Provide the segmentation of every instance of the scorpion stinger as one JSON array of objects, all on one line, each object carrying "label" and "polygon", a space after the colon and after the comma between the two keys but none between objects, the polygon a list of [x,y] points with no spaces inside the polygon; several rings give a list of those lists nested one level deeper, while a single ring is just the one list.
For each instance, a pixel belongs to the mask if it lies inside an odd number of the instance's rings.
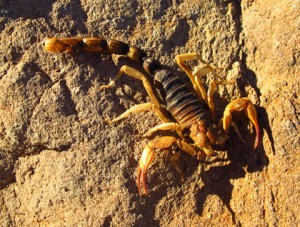
[{"label": "scorpion stinger", "polygon": [[[154,158],[156,151],[170,149],[175,146],[200,160],[208,156],[217,154],[212,147],[216,144],[224,144],[228,137],[229,128],[233,127],[242,141],[241,136],[235,124],[232,120],[232,112],[244,110],[255,128],[256,136],[254,148],[257,148],[260,141],[260,134],[256,111],[252,102],[247,98],[240,98],[229,103],[224,111],[223,126],[219,125],[215,125],[215,117],[213,95],[217,89],[217,86],[222,85],[232,84],[234,81],[226,81],[216,73],[218,68],[210,65],[195,53],[184,54],[176,56],[176,60],[179,66],[185,71],[189,78],[192,86],[188,85],[180,76],[164,68],[158,61],[151,59],[146,59],[146,53],[137,48],[116,40],[111,40],[107,41],[101,38],[52,38],[45,41],[45,50],[53,52],[76,52],[83,51],[125,55],[129,58],[142,64],[145,70],[163,90],[162,95],[164,100],[160,100],[155,88],[143,73],[133,68],[126,65],[122,66],[120,70],[115,77],[109,84],[101,86],[99,90],[104,90],[114,86],[116,81],[124,74],[142,81],[143,85],[151,100],[151,102],[139,104],[134,106],[119,116],[111,120],[106,120],[111,124],[127,117],[132,113],[138,113],[151,110],[156,114],[163,123],[149,130],[144,136],[149,136],[154,132],[162,130],[176,132],[171,136],[166,136],[155,138],[146,145],[142,153],[137,172],[137,185],[140,194],[147,193],[146,183],[147,171]],[[207,92],[200,78],[206,75],[211,72],[216,79],[211,82]],[[180,153],[176,152],[171,157],[171,162],[183,180],[183,173],[177,162]],[[198,60],[204,65],[203,67],[197,66],[192,69],[184,61]]]}]

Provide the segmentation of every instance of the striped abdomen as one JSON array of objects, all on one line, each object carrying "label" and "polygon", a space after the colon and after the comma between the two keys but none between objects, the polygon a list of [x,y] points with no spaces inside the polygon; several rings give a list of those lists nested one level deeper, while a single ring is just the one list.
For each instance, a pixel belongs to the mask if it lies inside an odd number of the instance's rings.
[{"label": "striped abdomen", "polygon": [[207,121],[210,119],[210,113],[207,105],[199,100],[195,92],[191,89],[188,86],[178,75],[174,74],[167,70],[160,70],[155,73],[155,80],[159,81],[162,85],[165,91],[166,96],[165,101],[167,105],[167,109],[181,126],[183,128],[187,127],[197,119]]}]

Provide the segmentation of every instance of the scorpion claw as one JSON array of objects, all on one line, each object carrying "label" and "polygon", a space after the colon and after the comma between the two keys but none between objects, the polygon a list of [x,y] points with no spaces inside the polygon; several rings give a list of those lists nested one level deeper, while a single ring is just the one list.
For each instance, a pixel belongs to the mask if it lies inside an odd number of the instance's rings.
[{"label": "scorpion claw", "polygon": [[[154,152],[147,144],[143,151],[142,155],[140,159],[138,168],[137,173],[137,177],[136,181],[140,196],[141,195],[142,195],[144,191],[145,196],[146,195],[148,194],[146,185],[147,171],[148,168],[152,161],[154,157]],[[142,183],[143,191],[142,193],[141,185]]]},{"label": "scorpion claw", "polygon": [[223,128],[225,132],[228,132],[230,126],[234,126],[237,133],[241,140],[242,140],[236,127],[235,124],[232,124],[232,112],[236,111],[240,111],[245,110],[246,114],[249,119],[253,124],[255,128],[256,135],[254,145],[254,149],[256,149],[260,143],[260,131],[257,118],[257,114],[254,106],[252,102],[247,98],[239,98],[239,99],[231,101],[227,106],[224,112],[223,123]]}]

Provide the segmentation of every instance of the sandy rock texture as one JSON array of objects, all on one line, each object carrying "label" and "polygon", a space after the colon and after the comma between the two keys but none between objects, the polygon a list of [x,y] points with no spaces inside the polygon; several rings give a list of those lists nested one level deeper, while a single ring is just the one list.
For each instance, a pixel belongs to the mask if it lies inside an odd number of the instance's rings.
[{"label": "sandy rock texture", "polygon": [[[254,0],[230,1],[175,0],[169,1],[147,0],[143,1],[71,0],[45,1],[23,0],[1,0],[0,5],[0,208],[0,219],[3,226],[222,226],[299,226],[300,220],[299,196],[300,192],[300,133],[299,69],[300,45],[300,0],[281,0],[259,1]],[[124,64],[139,68],[140,66],[123,57],[83,53],[77,54],[53,54],[44,51],[43,44],[46,37],[76,37],[99,36],[109,39],[114,38],[139,47],[180,75],[184,75],[174,61],[176,54],[192,52],[201,53],[204,59],[218,67],[224,67],[223,75],[227,80],[236,79],[236,84],[221,87],[215,97],[219,117],[228,101],[247,95],[256,106],[262,134],[262,142],[257,150],[253,150],[254,132],[245,115],[238,115],[234,118],[246,143],[239,141],[234,131],[230,131],[230,138],[223,147],[218,147],[218,156],[201,162],[183,153],[180,159],[180,164],[185,174],[185,181],[180,183],[179,176],[163,153],[158,153],[149,171],[148,178],[149,196],[139,196],[135,181],[136,168],[143,148],[149,140],[138,136],[160,122],[152,112],[134,115],[128,119],[112,125],[105,123],[104,119],[116,117],[133,105],[149,101],[141,82],[125,76],[118,81],[116,87],[100,92],[99,87],[109,82]]]}]

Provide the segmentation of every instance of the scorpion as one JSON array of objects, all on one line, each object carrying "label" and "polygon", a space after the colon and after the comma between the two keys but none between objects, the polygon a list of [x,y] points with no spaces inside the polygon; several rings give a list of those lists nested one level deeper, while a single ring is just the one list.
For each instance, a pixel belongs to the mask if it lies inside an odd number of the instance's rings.
[{"label": "scorpion", "polygon": [[[112,87],[119,78],[124,74],[142,81],[144,87],[151,100],[150,102],[135,105],[116,118],[105,120],[110,124],[126,118],[130,115],[146,111],[153,111],[162,122],[148,131],[142,136],[147,137],[158,131],[173,131],[175,135],[157,137],[151,141],[145,146],[138,164],[136,182],[138,189],[140,195],[148,193],[146,185],[147,171],[154,158],[156,151],[163,150],[167,150],[176,145],[179,149],[173,152],[170,158],[172,164],[181,177],[182,182],[185,177],[177,161],[180,155],[180,150],[182,150],[199,160],[203,160],[207,156],[211,156],[216,155],[216,151],[211,147],[214,145],[223,145],[228,138],[229,127],[233,127],[240,140],[244,142],[240,133],[236,125],[232,119],[233,112],[237,112],[244,111],[254,127],[256,133],[254,145],[255,150],[260,142],[260,131],[254,104],[246,97],[239,98],[230,102],[226,107],[223,114],[223,118],[217,123],[215,123],[215,114],[213,96],[219,85],[223,85],[234,83],[234,81],[225,81],[217,72],[218,68],[207,63],[201,56],[196,53],[189,53],[177,55],[175,59],[180,68],[188,75],[191,85],[183,80],[180,76],[172,72],[157,61],[147,57],[147,55],[143,50],[114,39],[108,40],[96,37],[90,37],[88,38],[48,38],[45,42],[45,51],[58,53],[65,52],[69,53],[86,51],[107,54],[125,55],[130,59],[137,62],[142,65],[146,73],[154,80],[153,82],[142,72],[132,67],[125,65],[122,66],[115,77],[106,85],[101,86],[99,90],[104,90]],[[210,73],[217,79],[210,81],[207,92],[201,79]],[[202,66],[191,67],[186,63],[190,61],[200,61]],[[161,92],[157,92],[157,87],[152,84],[159,84]]]}]

